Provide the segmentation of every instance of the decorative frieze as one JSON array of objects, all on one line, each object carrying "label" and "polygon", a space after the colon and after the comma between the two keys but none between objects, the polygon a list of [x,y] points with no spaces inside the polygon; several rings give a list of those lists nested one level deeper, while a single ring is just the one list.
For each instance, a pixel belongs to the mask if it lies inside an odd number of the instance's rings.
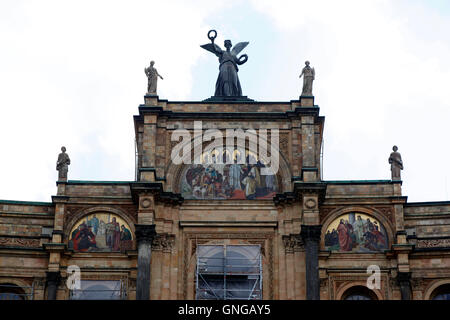
[{"label": "decorative frieze", "polygon": [[443,239],[417,239],[416,249],[417,248],[439,248],[450,247],[450,238],[445,238]]},{"label": "decorative frieze", "polygon": [[11,237],[0,237],[0,246],[22,247],[37,248],[41,247],[40,239],[21,238]]}]

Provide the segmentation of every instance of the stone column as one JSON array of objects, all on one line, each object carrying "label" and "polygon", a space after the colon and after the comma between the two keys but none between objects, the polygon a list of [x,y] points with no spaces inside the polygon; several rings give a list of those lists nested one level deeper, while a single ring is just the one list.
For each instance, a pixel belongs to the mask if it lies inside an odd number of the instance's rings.
[{"label": "stone column", "polygon": [[320,239],[322,225],[302,225],[300,234],[304,243],[305,250],[306,266],[306,296],[307,300],[320,300],[320,289],[319,272],[318,259]]},{"label": "stone column", "polygon": [[155,227],[154,223],[153,225],[135,224],[135,233],[137,242],[138,250],[138,267],[136,289],[136,300],[149,300],[150,296],[150,270],[152,241],[156,235]]},{"label": "stone column", "polygon": [[411,272],[398,272],[397,277],[397,281],[400,288],[402,301],[403,300],[411,300],[411,281],[410,283],[411,276]]},{"label": "stone column", "polygon": [[47,300],[56,300],[57,294],[57,289],[59,284],[61,280],[61,276],[59,271],[57,272],[51,272],[47,271],[46,274],[47,295]]}]

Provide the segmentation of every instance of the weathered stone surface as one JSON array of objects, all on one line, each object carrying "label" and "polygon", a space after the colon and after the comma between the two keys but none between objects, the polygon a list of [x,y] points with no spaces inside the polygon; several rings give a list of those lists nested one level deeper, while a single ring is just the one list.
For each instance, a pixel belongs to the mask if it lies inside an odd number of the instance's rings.
[{"label": "weathered stone surface", "polygon": [[[406,297],[405,281],[397,282],[398,273],[411,273],[411,299],[426,299],[443,280],[450,278],[450,203],[409,203],[401,193],[401,182],[388,180],[360,181],[321,181],[320,155],[324,122],[312,97],[303,97],[299,100],[287,102],[177,102],[161,100],[156,96],[147,96],[135,119],[137,150],[138,181],[59,181],[60,192],[48,203],[9,201],[0,200],[0,278],[23,285],[37,283],[34,299],[45,299],[50,287],[45,285],[47,274],[60,272],[62,280],[67,279],[67,266],[78,265],[83,273],[83,279],[100,280],[121,280],[127,283],[127,299],[195,299],[196,249],[203,244],[257,245],[262,249],[263,299],[341,299],[349,288],[366,283],[368,265],[379,265],[382,274],[381,289],[373,291],[378,299],[399,299]],[[170,139],[174,130],[181,128],[193,133],[195,121],[202,121],[203,130],[217,128],[223,132],[227,129],[258,129],[279,128],[280,171],[278,175],[281,187],[275,199],[243,200],[184,200],[179,197],[180,166],[173,165],[170,156],[175,143]],[[75,252],[69,249],[71,226],[95,211],[110,212],[123,218],[130,226],[136,246],[125,252]],[[385,227],[390,250],[364,253],[325,251],[324,231],[340,215],[359,212],[375,218]],[[313,188],[298,191],[294,186],[305,182],[327,186],[322,192]],[[68,299],[69,291],[62,282],[57,287],[55,299]],[[144,233],[138,224],[155,224],[152,232]],[[137,192],[130,186],[142,182]]]}]

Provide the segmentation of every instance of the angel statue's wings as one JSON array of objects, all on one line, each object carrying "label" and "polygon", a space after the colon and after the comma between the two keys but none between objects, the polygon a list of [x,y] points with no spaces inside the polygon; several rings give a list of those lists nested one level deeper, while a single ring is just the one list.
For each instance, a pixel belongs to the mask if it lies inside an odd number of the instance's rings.
[{"label": "angel statue's wings", "polygon": [[236,56],[250,43],[248,42],[240,42],[235,45],[234,46],[231,51],[233,55],[234,54]]},{"label": "angel statue's wings", "polygon": [[200,46],[204,49],[216,55],[217,55],[223,50],[217,44],[209,43],[208,44],[202,45]]}]

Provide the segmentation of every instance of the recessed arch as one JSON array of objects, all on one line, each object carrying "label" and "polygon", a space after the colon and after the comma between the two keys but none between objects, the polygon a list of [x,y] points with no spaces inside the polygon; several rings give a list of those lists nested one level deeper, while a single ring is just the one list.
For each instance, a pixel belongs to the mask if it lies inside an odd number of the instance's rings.
[{"label": "recessed arch", "polygon": [[336,300],[346,300],[351,295],[357,295],[366,296],[370,298],[370,300],[383,300],[383,295],[379,289],[368,289],[366,282],[362,281],[356,281],[354,282],[346,283],[339,288],[336,293]]},{"label": "recessed arch", "polygon": [[424,300],[432,300],[437,296],[435,295],[442,294],[443,292],[447,292],[450,293],[450,279],[444,279],[442,280],[438,280],[431,283],[425,291]]},{"label": "recessed arch", "polygon": [[[356,218],[359,212],[361,217],[372,219],[373,224],[380,233],[380,248],[388,249],[393,240],[393,230],[391,225],[388,219],[380,212],[374,208],[369,207],[357,206],[350,206],[348,207],[339,208],[331,212],[323,222],[322,225],[321,236],[321,248],[325,249],[326,245],[325,240],[327,236],[327,231],[333,224],[337,224],[341,217],[344,217],[353,213]],[[371,249],[366,252],[373,251],[378,251],[380,250]],[[338,235],[334,235],[335,238]]]},{"label": "recessed arch", "polygon": [[31,291],[29,287],[30,285],[25,281],[18,279],[5,278],[7,279],[0,279],[0,300],[26,300],[30,299],[29,294],[30,296]]},{"label": "recessed arch", "polygon": [[[189,158],[190,160],[195,159],[194,150],[192,150],[191,154],[184,154],[182,159],[184,164],[173,164],[171,160],[166,167],[166,173],[167,185],[168,191],[180,193],[179,183],[181,178],[182,173],[186,166],[190,166],[189,164],[185,164]],[[292,187],[291,178],[292,176],[289,164],[282,152],[278,148],[274,148],[278,151],[279,157],[279,166],[278,171],[276,175],[277,176],[278,184],[280,188],[279,192],[287,192],[291,191]],[[266,150],[271,150],[271,144],[265,139],[263,140],[266,142],[267,148],[263,150],[263,154],[267,154]],[[189,144],[194,147],[195,141],[196,140],[192,139],[183,145]],[[202,151],[205,151],[204,146],[210,144],[208,140],[207,142],[202,142]],[[269,159],[263,156],[260,158],[267,163]],[[248,151],[248,147],[244,150]]]},{"label": "recessed arch", "polygon": [[107,207],[90,207],[79,212],[70,220],[66,227],[65,236],[69,249],[78,252],[123,252],[127,250],[133,250],[135,246],[135,236],[134,221],[125,213],[117,208]]},{"label": "recessed arch", "polygon": [[134,223],[136,223],[135,219],[128,214],[124,211],[118,208],[105,206],[94,206],[92,207],[84,208],[71,217],[69,221],[65,225],[65,236],[67,240],[70,232],[73,228],[75,224],[85,216],[95,213],[104,212],[109,212],[115,214],[119,216],[124,220],[125,220],[132,230],[133,234],[135,233]]}]

